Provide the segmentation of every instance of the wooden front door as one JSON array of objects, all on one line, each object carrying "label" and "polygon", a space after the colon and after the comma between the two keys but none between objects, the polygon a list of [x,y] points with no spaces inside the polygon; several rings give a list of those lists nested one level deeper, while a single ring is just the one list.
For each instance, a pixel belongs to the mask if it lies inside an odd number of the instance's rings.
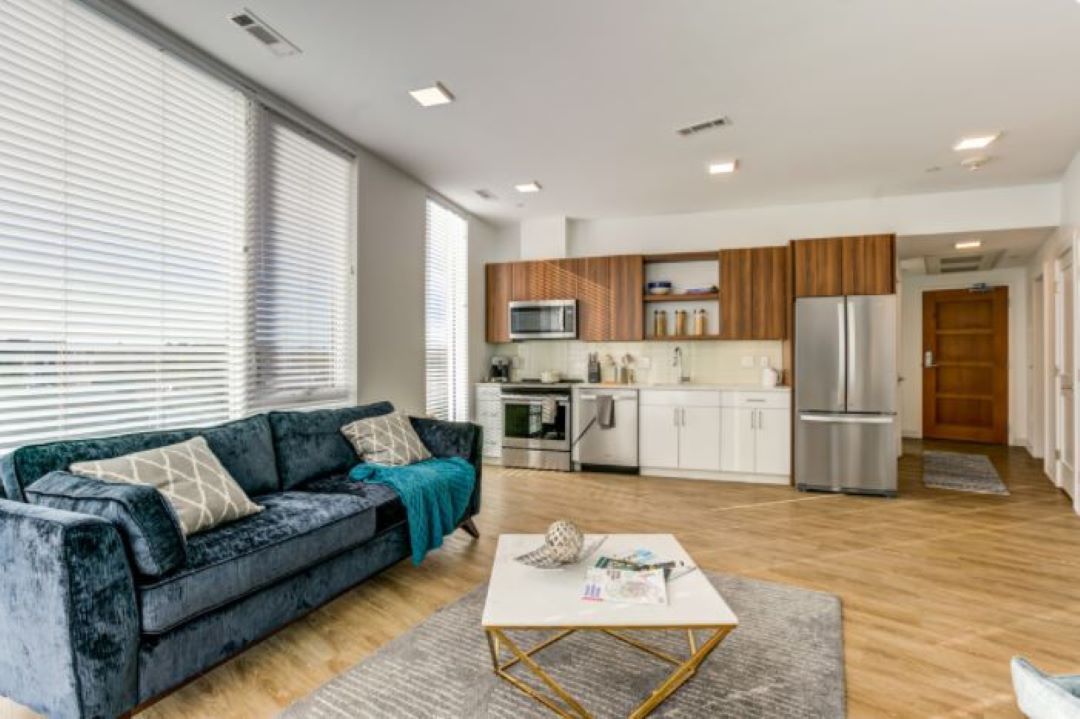
[{"label": "wooden front door", "polygon": [[923,294],[923,437],[1003,444],[1007,443],[1008,393],[1008,287],[996,287],[985,291],[961,290],[928,291]]}]

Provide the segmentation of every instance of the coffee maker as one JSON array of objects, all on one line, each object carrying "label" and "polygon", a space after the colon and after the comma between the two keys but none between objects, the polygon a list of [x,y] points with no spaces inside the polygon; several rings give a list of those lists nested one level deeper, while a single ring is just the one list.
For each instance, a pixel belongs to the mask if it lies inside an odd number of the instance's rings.
[{"label": "coffee maker", "polygon": [[488,377],[488,381],[493,382],[510,382],[511,362],[510,358],[502,356],[493,356],[490,361]]}]

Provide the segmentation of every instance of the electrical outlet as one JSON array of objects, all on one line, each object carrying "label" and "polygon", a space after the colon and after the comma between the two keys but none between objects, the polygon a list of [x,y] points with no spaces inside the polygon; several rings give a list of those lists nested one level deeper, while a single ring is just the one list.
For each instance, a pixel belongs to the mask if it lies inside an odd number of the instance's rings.
[{"label": "electrical outlet", "polygon": [[759,357],[759,366],[762,368],[766,368],[770,366],[769,357],[764,355]]},{"label": "electrical outlet", "polygon": [[753,356],[742,356],[741,361],[741,366],[744,368],[754,368],[754,360]]}]

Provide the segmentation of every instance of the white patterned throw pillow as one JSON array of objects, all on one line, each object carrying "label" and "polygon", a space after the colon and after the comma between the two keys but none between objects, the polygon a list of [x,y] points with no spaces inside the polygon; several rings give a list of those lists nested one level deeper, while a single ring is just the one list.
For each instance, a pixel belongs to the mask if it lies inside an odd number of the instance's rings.
[{"label": "white patterned throw pillow", "polygon": [[405,465],[428,459],[432,456],[425,447],[406,416],[397,412],[354,421],[340,429],[353,446],[359,456],[366,462],[384,465]]},{"label": "white patterned throw pillow", "polygon": [[122,483],[148,485],[158,490],[173,507],[186,537],[261,511],[262,507],[252,502],[213,453],[203,437],[197,436],[185,442],[104,460],[74,463],[68,468],[72,473],[102,480]]}]

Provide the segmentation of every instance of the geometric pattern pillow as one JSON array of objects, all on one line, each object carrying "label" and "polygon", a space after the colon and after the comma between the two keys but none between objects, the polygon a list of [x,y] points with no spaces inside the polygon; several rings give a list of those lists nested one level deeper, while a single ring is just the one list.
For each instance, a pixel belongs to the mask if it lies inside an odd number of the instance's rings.
[{"label": "geometric pattern pillow", "polygon": [[69,472],[106,481],[146,485],[156,488],[172,506],[186,537],[261,511],[262,507],[253,503],[212,452],[203,436],[197,436],[185,442],[105,460],[80,462],[70,465]]},{"label": "geometric pattern pillow", "polygon": [[432,456],[423,444],[406,416],[398,412],[394,412],[384,415],[358,420],[342,427],[341,431],[353,446],[359,456],[366,462],[383,465],[405,465],[428,459]]}]

